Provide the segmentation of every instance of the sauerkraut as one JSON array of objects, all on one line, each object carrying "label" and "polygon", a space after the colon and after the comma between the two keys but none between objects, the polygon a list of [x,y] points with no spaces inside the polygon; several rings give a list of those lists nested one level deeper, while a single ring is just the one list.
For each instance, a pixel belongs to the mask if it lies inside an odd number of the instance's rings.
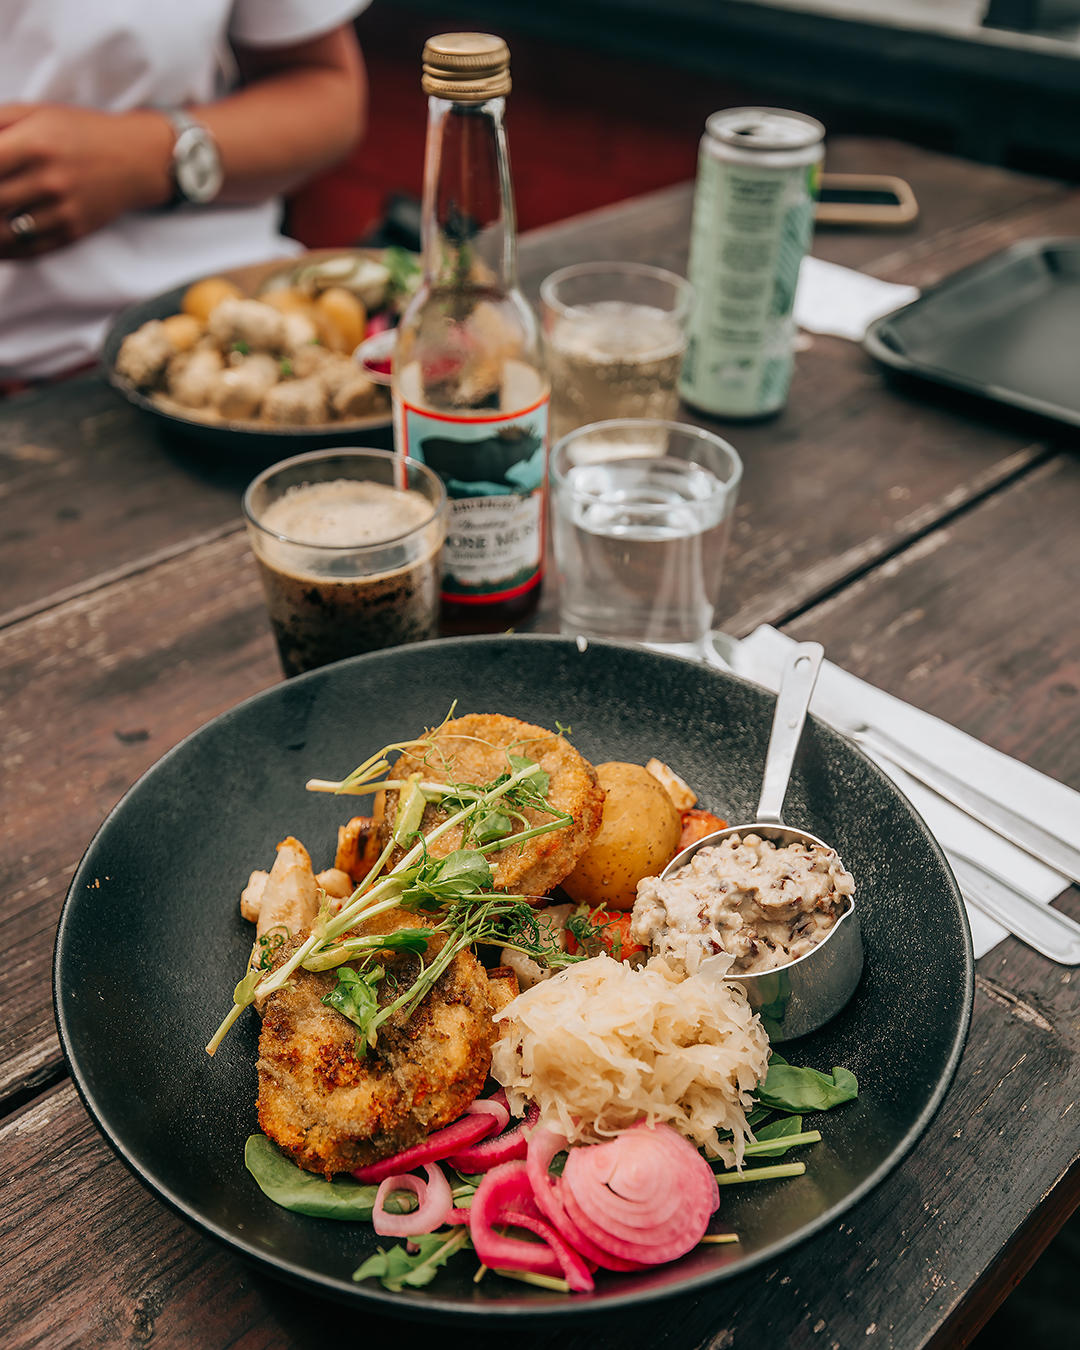
[{"label": "sauerkraut", "polygon": [[[750,1095],[767,1070],[769,1039],[739,988],[723,981],[732,959],[724,954],[701,961],[695,973],[686,976],[658,956],[638,971],[605,955],[574,964],[518,996],[495,1017],[508,1026],[493,1050],[492,1075],[505,1087],[512,1111],[520,1115],[529,1100],[540,1108],[540,1125],[552,1128],[572,1142],[598,1142],[623,1132],[639,1121],[664,1122],[728,1162],[741,1161]],[[733,1132],[731,1144],[719,1140],[720,1129]]]}]

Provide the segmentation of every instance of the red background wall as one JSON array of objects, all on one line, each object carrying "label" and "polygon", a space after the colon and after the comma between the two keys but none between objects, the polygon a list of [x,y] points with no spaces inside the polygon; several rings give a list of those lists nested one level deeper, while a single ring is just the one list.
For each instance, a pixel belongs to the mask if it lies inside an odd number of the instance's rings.
[{"label": "red background wall", "polygon": [[[620,59],[504,31],[511,50],[514,87],[507,104],[507,122],[520,228],[527,229],[693,177],[705,117],[715,109],[753,100],[746,91],[676,69]],[[371,92],[369,134],[343,164],[303,187],[292,203],[289,231],[310,247],[341,246],[354,242],[379,218],[387,193],[399,189],[420,196],[427,106],[420,84],[423,41],[434,33],[477,27],[465,14],[457,20],[376,5],[356,22],[367,65]]]}]

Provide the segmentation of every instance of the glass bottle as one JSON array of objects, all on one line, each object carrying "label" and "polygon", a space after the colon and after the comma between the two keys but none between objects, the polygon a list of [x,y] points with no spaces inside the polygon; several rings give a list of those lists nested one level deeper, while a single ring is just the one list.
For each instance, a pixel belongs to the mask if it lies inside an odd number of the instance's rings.
[{"label": "glass bottle", "polygon": [[509,52],[503,39],[480,33],[455,33],[433,38],[425,45],[423,87],[430,98],[423,208],[424,280],[402,316],[394,362],[393,402],[396,448],[434,468],[448,489],[449,511],[442,597],[442,628],[449,633],[502,631],[536,608],[543,573],[549,385],[544,371],[537,319],[517,286],[515,217],[503,114],[509,85]]}]

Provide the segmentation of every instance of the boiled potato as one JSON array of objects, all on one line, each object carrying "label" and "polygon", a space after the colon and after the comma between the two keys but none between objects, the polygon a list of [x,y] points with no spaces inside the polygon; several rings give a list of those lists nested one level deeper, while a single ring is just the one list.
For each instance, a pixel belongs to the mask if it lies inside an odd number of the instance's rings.
[{"label": "boiled potato", "polygon": [[283,313],[299,313],[311,318],[314,311],[314,302],[307,292],[296,286],[288,286],[265,291],[256,297],[262,302],[269,305]]},{"label": "boiled potato", "polygon": [[364,306],[355,295],[342,287],[330,287],[319,296],[314,306],[322,340],[329,349],[348,355],[352,353],[365,336],[367,316]]},{"label": "boiled potato", "polygon": [[195,283],[185,292],[181,307],[183,312],[205,322],[213,310],[225,300],[242,298],[242,292],[235,284],[220,277],[210,277]]},{"label": "boiled potato", "polygon": [[191,349],[202,333],[202,326],[199,320],[189,313],[170,315],[162,321],[163,325],[169,338],[177,352],[183,352]]},{"label": "boiled potato", "polygon": [[657,875],[675,853],[680,834],[681,820],[667,792],[645,768],[634,764],[611,762],[597,766],[598,781],[606,793],[600,830],[572,873],[560,884],[575,901],[605,909],[632,910],[638,881],[644,877]]}]

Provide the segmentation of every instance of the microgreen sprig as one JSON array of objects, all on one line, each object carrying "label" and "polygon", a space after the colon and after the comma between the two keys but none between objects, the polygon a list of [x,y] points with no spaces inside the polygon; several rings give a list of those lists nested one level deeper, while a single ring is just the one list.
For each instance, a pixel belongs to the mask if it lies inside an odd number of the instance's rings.
[{"label": "microgreen sprig", "polygon": [[[330,917],[325,904],[309,936],[275,972],[260,971],[249,959],[249,968],[233,992],[233,1004],[205,1049],[212,1055],[246,1006],[287,986],[292,974],[314,957],[318,963],[326,948],[363,918],[370,919],[401,904],[406,891],[418,881],[417,865],[427,858],[428,847],[460,825],[468,834],[470,822],[505,804],[517,815],[519,806],[528,805],[551,814],[552,820],[505,838],[501,837],[479,845],[474,851],[480,855],[568,825],[573,818],[548,806],[544,796],[550,779],[541,766],[526,758],[507,754],[511,770],[483,789],[469,789],[466,797],[456,785],[442,795],[460,808],[424,836],[418,829],[426,798],[419,774],[402,781],[402,793],[392,835],[376,867],[384,866],[392,851],[413,836],[418,839],[386,877],[373,883],[370,874],[349,898],[336,916]],[[446,943],[457,948],[444,962],[441,954],[424,971],[408,992],[379,1014],[381,1021],[399,1006],[412,1010],[459,951],[481,939],[475,936]],[[386,756],[394,750],[411,750],[433,741],[425,738],[383,747],[337,786],[347,793],[363,782],[366,793],[374,790],[370,782],[390,766]],[[426,974],[441,963],[441,968],[432,979]],[[524,897],[509,897],[515,903],[524,905]],[[472,886],[468,894],[477,895],[479,886]],[[423,989],[413,1001],[412,994],[418,989]]]}]

